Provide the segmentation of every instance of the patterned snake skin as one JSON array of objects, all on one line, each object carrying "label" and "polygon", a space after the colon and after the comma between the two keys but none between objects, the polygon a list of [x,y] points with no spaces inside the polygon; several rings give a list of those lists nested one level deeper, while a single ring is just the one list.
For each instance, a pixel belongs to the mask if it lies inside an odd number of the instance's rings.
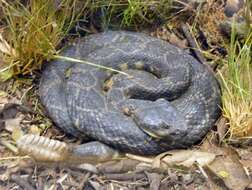
[{"label": "patterned snake skin", "polygon": [[129,76],[84,64],[58,60],[50,62],[44,69],[39,90],[41,100],[49,115],[58,127],[75,136],[88,137],[97,142],[84,144],[89,152],[100,151],[104,148],[93,148],[97,146],[107,146],[126,152],[149,155],[157,154],[170,149],[188,147],[200,141],[212,126],[220,114],[220,89],[217,81],[211,71],[188,54],[164,41],[151,37],[142,33],[118,31],[111,31],[103,33],[92,35],[80,40],[63,51],[62,55],[87,61],[126,72]]}]

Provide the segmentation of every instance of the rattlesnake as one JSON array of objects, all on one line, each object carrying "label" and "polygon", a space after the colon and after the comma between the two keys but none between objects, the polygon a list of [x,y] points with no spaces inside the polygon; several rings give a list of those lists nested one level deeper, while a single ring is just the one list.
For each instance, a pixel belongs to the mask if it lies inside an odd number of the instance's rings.
[{"label": "rattlesnake", "polygon": [[83,152],[99,154],[97,151],[105,150],[107,146],[126,152],[148,155],[157,154],[170,149],[188,147],[201,140],[213,125],[220,113],[221,97],[220,87],[212,71],[182,50],[166,42],[143,33],[120,31],[108,31],[103,33],[90,35],[65,48],[61,55],[84,60],[100,65],[123,71],[126,75],[84,64],[76,63],[58,59],[50,62],[46,65],[42,75],[39,92],[42,103],[55,124],[66,132],[78,137],[88,137],[95,142],[83,144]]}]

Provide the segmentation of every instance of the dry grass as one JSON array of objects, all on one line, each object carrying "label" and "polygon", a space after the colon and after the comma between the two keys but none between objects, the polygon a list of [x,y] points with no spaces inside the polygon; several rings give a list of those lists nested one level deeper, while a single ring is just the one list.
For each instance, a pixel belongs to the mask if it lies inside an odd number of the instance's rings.
[{"label": "dry grass", "polygon": [[78,0],[65,0],[58,4],[51,0],[37,0],[27,1],[27,5],[23,5],[18,1],[8,1],[2,0],[0,3],[4,16],[2,30],[0,34],[0,48],[3,59],[1,66],[0,76],[3,81],[13,76],[20,74],[28,74],[39,68],[44,61],[50,59],[57,51],[57,47],[66,35],[85,8],[84,2],[81,9],[79,5],[77,6]]},{"label": "dry grass", "polygon": [[252,45],[252,32],[248,35],[246,39],[244,44],[242,46],[235,38],[234,30],[231,39],[231,44],[230,46],[228,62],[224,70],[220,75],[222,80],[223,94],[222,98],[223,102],[223,116],[227,118],[229,122],[229,130],[228,132],[229,136],[229,140],[233,140],[252,139],[252,63],[251,59]]},{"label": "dry grass", "polygon": [[209,42],[214,45],[214,44],[223,45],[224,41],[223,35],[221,33],[219,26],[219,24],[225,20],[226,18],[224,12],[224,7],[217,1],[213,0],[209,0],[209,3],[202,5],[202,8],[199,8],[199,11],[197,13],[196,19],[199,24],[200,29],[205,32],[204,33],[208,41]]}]

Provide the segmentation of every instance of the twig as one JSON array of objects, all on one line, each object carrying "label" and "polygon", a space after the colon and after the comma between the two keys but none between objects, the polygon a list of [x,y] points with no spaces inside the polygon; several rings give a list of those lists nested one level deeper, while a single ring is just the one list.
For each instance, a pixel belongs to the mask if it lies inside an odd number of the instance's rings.
[{"label": "twig", "polygon": [[36,112],[35,112],[30,108],[28,106],[16,103],[7,103],[6,105],[5,103],[3,110],[14,108],[21,112],[26,113],[36,114]]},{"label": "twig", "polygon": [[102,69],[108,70],[114,72],[122,74],[128,76],[126,77],[131,77],[130,75],[122,71],[118,70],[108,67],[101,65],[96,64],[85,60],[76,59],[74,58],[68,57],[57,55],[56,55],[52,58],[57,59],[59,59],[71,62],[80,63],[86,64],[92,66]]},{"label": "twig", "polygon": [[135,169],[137,164],[140,162],[135,160],[129,159],[124,159],[119,162],[114,161],[110,162],[104,163],[98,166],[98,170],[102,173],[119,173],[131,171]]},{"label": "twig", "polygon": [[119,181],[123,180],[121,181],[135,180],[133,181],[145,178],[145,174],[141,173],[137,173],[133,172],[131,173],[115,174],[105,174],[106,178],[112,180],[121,180]]},{"label": "twig", "polygon": [[83,171],[88,172],[94,173],[97,174],[98,172],[97,168],[95,168],[97,167],[91,164],[85,163],[82,164],[72,166],[69,167],[73,169],[78,169],[83,172]]},{"label": "twig", "polygon": [[202,55],[198,49],[197,45],[195,40],[191,34],[189,29],[187,25],[185,24],[183,24],[182,27],[183,32],[188,42],[196,57],[202,64],[205,64],[206,62],[206,60]]},{"label": "twig", "polygon": [[8,160],[21,159],[30,159],[30,157],[28,156],[13,156],[11,157],[4,157],[0,158],[0,161]]},{"label": "twig", "polygon": [[7,141],[5,140],[0,140],[0,144],[1,144],[10,150],[14,153],[17,154],[18,153],[18,149],[13,145]]},{"label": "twig", "polygon": [[196,162],[196,165],[199,169],[202,174],[207,181],[208,179],[209,178],[207,174],[203,168],[204,167],[200,166],[201,165]]},{"label": "twig", "polygon": [[90,178],[91,174],[92,173],[88,172],[86,174],[82,179],[78,188],[79,189],[85,189],[86,184],[87,186],[88,180]]},{"label": "twig", "polygon": [[154,159],[155,158],[150,158],[136,155],[130,154],[127,153],[126,156],[127,157],[131,159],[140,161],[141,162],[152,163]]},{"label": "twig", "polygon": [[154,173],[147,173],[148,178],[150,183],[150,188],[148,189],[153,190],[159,190],[159,189],[161,182],[162,176],[160,174]]},{"label": "twig", "polygon": [[196,41],[191,34],[189,29],[187,25],[185,24],[183,24],[182,27],[183,32],[191,48],[191,49],[195,55],[198,60],[199,60],[199,62],[203,64],[211,71],[215,70],[217,65],[216,63],[210,65],[206,63],[208,62],[206,60],[202,55],[202,54],[197,45]]}]

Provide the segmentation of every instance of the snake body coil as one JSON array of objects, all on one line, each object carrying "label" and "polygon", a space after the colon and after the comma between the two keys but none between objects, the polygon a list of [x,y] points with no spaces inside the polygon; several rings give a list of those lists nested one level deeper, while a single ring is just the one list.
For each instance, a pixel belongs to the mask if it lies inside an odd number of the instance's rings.
[{"label": "snake body coil", "polygon": [[[119,31],[111,31],[99,34],[90,35],[64,50],[61,55],[88,61],[97,64],[125,71],[129,76],[78,63],[73,63],[61,60],[56,60],[49,63],[43,72],[39,91],[42,102],[54,122],[65,131],[76,136],[86,136],[101,143],[125,152],[130,152],[140,154],[156,154],[171,149],[188,147],[201,140],[215,122],[220,113],[220,88],[212,72],[188,54],[164,41],[139,33]],[[99,149],[92,148],[94,152]]]}]

